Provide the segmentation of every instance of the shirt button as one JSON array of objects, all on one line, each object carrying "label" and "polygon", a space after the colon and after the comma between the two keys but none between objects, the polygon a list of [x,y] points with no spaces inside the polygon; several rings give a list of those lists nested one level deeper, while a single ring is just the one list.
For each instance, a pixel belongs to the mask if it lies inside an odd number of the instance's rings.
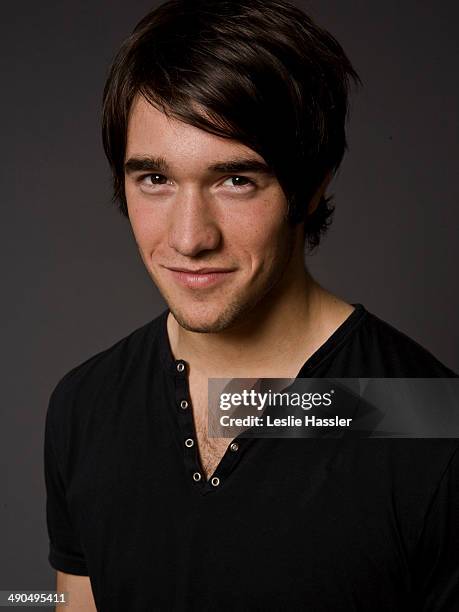
[{"label": "shirt button", "polygon": [[183,400],[180,402],[180,406],[182,409],[186,409],[188,407],[188,403],[187,400]]},{"label": "shirt button", "polygon": [[211,480],[211,484],[215,487],[217,487],[219,485],[220,481],[218,477],[213,477]]},{"label": "shirt button", "polygon": [[194,474],[193,472],[193,477],[194,481],[198,482],[199,481],[201,480],[201,474],[199,472],[195,472]]},{"label": "shirt button", "polygon": [[178,362],[176,368],[178,372],[183,372],[185,368],[185,366],[183,362]]},{"label": "shirt button", "polygon": [[230,450],[234,452],[235,452],[239,449],[239,445],[235,442],[233,442],[230,446]]},{"label": "shirt button", "polygon": [[185,445],[188,447],[192,447],[194,444],[194,440],[190,438],[185,440]]}]

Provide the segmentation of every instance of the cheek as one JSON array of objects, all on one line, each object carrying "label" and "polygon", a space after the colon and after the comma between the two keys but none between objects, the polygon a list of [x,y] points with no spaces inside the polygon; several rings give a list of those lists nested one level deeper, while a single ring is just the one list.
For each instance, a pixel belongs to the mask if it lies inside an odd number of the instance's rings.
[{"label": "cheek", "polygon": [[241,231],[241,224],[239,225],[238,230],[233,236],[233,241],[228,238],[227,243],[228,247],[235,253],[251,261],[251,267],[268,270],[277,266],[278,262],[284,258],[284,254],[288,247],[288,237],[283,225],[265,224],[260,225],[254,224],[242,224],[245,230]]},{"label": "cheek", "polygon": [[156,246],[165,232],[164,224],[159,213],[141,204],[137,204],[134,200],[128,200],[128,205],[129,219],[134,236],[137,243],[141,250],[150,250]]},{"label": "cheek", "polygon": [[284,242],[287,231],[287,223],[285,218],[286,204],[285,198],[279,188],[275,187],[267,191],[263,198],[248,201],[245,205],[245,210],[240,206],[235,206],[223,216],[221,220],[226,230],[227,245],[237,244],[239,248],[254,254],[258,253],[262,258],[264,254],[276,251]]},{"label": "cheek", "polygon": [[134,233],[135,239],[138,245],[141,249],[146,249],[150,247],[150,245],[156,241],[154,226],[144,216],[133,211],[133,214],[130,213],[130,221],[133,233]]}]

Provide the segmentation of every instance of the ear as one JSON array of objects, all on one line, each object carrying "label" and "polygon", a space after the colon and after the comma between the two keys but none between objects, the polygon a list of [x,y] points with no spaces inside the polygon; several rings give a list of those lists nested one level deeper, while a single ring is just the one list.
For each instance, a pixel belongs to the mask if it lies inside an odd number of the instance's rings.
[{"label": "ear", "polygon": [[326,175],[323,181],[311,199],[308,207],[307,216],[311,215],[316,209],[330,182],[333,176],[331,169]]}]

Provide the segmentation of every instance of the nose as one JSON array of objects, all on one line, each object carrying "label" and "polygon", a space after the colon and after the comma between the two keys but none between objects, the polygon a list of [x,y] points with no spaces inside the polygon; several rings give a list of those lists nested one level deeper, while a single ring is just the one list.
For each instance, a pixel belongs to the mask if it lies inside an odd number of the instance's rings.
[{"label": "nose", "polygon": [[168,242],[169,246],[184,256],[193,257],[206,250],[215,250],[219,246],[221,239],[221,233],[212,211],[212,202],[208,202],[198,189],[191,188],[177,195],[177,199],[173,207],[173,213],[170,219]]}]

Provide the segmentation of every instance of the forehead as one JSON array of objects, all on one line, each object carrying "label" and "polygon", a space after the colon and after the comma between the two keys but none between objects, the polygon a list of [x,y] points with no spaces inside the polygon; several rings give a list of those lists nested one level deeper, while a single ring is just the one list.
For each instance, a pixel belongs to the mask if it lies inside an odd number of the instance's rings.
[{"label": "forehead", "polygon": [[236,155],[242,156],[247,155],[260,161],[264,161],[260,155],[248,147],[237,141],[217,136],[174,118],[168,117],[153,106],[141,96],[137,96],[133,101],[129,115],[125,159],[138,155],[148,155],[161,156],[167,159],[172,165],[186,162],[188,166],[192,163],[205,166],[218,159],[232,158]]}]

